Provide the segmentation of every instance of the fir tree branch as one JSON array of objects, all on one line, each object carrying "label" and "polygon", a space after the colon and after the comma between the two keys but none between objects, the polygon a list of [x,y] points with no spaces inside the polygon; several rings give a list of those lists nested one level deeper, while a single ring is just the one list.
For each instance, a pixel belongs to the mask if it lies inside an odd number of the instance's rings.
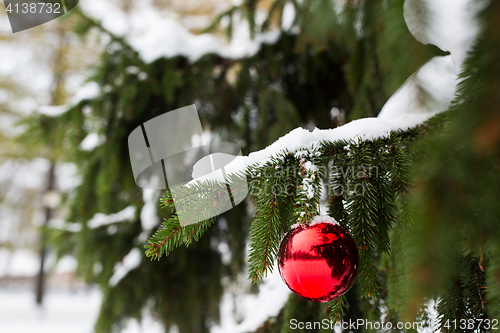
[{"label": "fir tree branch", "polygon": [[[318,213],[318,198],[322,175],[321,170],[315,170],[315,165],[325,165],[332,159],[343,166],[350,166],[371,170],[373,162],[380,169],[375,178],[365,177],[347,177],[344,173],[332,175],[332,189],[343,185],[360,186],[364,192],[361,196],[350,193],[335,198],[335,206],[330,203],[330,213],[336,216],[352,232],[360,251],[360,262],[363,266],[361,276],[365,286],[363,292],[370,297],[378,290],[378,280],[374,254],[375,245],[384,252],[389,250],[388,233],[393,217],[393,193],[388,180],[392,179],[406,193],[408,186],[407,176],[409,161],[408,153],[402,141],[426,133],[429,125],[443,122],[446,117],[438,117],[405,132],[392,132],[389,137],[372,140],[322,142],[318,147],[305,148],[295,153],[280,152],[263,166],[258,164],[247,167],[243,173],[229,176],[229,183],[236,183],[231,189],[231,195],[241,201],[247,193],[246,185],[256,192],[257,210],[250,234],[251,241],[250,272],[251,279],[255,281],[264,275],[267,269],[271,269],[281,237],[293,220],[292,214],[296,215],[299,222],[303,223]],[[195,183],[194,190],[176,192],[175,201],[170,192],[164,199],[163,204],[171,208],[176,207],[186,211],[183,223],[187,227],[180,227],[179,217],[175,216],[163,224],[162,229],[152,237],[147,252],[148,256],[160,256],[183,242],[188,245],[192,239],[201,236],[207,225],[213,224],[213,218],[206,219],[214,214],[215,203],[220,200],[227,191],[227,185],[208,182]],[[284,176],[275,170],[291,167],[298,168],[299,173]],[[291,200],[290,194],[276,189],[288,189],[292,182],[297,191],[295,198]],[[195,220],[203,220],[201,230],[188,224]],[[388,158],[384,150],[386,146],[391,147]],[[302,177],[302,184],[298,186],[296,181]],[[391,178],[387,175],[385,170],[390,170]]]},{"label": "fir tree branch", "polygon": [[265,32],[265,31],[269,30],[269,28],[273,19],[273,14],[274,16],[276,12],[279,16],[279,19],[278,23],[281,27],[283,9],[285,5],[287,0],[275,0],[272,4],[269,10],[266,18],[262,24],[261,27],[261,32]]},{"label": "fir tree branch", "polygon": [[[198,240],[208,227],[212,225],[221,209],[229,200],[226,184],[212,181],[205,181],[186,186],[176,187],[168,191],[161,200],[163,207],[176,208],[176,213],[162,224],[161,229],[158,231],[149,239],[150,245],[146,247],[146,253],[148,257],[160,258],[164,254],[168,255],[171,250],[182,244],[189,246],[192,240]],[[234,191],[236,196],[238,191]],[[182,217],[182,224],[180,218],[180,217]]]},{"label": "fir tree branch", "polygon": [[482,283],[480,282],[479,277],[478,271],[476,266],[473,267],[477,291],[477,296],[478,294],[481,304],[481,308],[484,313],[486,313],[486,305],[487,303],[485,299],[483,291],[484,287]]},{"label": "fir tree branch", "polygon": [[368,177],[375,182],[375,186],[377,190],[378,197],[377,210],[378,221],[377,226],[378,230],[377,232],[378,246],[379,253],[388,253],[390,249],[389,232],[395,219],[395,213],[396,209],[395,200],[395,194],[391,179],[391,175],[387,171],[387,165],[390,165],[391,160],[387,155],[387,150],[384,145],[377,141],[373,142],[374,158],[375,165],[371,168],[368,169]]},{"label": "fir tree branch", "polygon": [[[463,313],[465,309],[465,306],[462,301],[462,287],[461,289],[459,278],[455,277],[452,281],[448,290],[443,294],[438,302],[437,310],[438,314],[439,323],[438,328],[443,332],[455,332],[457,328],[453,326],[453,322],[456,321],[460,322],[460,319],[464,318]],[[451,324],[451,330],[450,327],[450,322]]]},{"label": "fir tree branch", "polygon": [[[272,269],[274,261],[277,256],[281,239],[284,233],[293,222],[292,213],[292,202],[291,197],[285,192],[278,191],[277,188],[284,189],[287,182],[295,178],[295,175],[288,175],[288,177],[283,177],[279,172],[275,172],[277,166],[287,164],[284,162],[289,161],[288,154],[281,155],[277,158],[273,158],[266,164],[264,168],[266,172],[263,172],[259,181],[259,191],[256,196],[256,212],[250,230],[249,278],[249,279],[255,283],[261,278],[266,275],[267,271]],[[266,174],[272,176],[269,178],[265,177]]]},{"label": "fir tree branch", "polygon": [[333,158],[333,166],[331,167],[329,179],[330,197],[328,209],[328,215],[334,218],[344,227],[346,227],[347,221],[347,212],[345,208],[344,203],[345,198],[347,189],[347,183],[346,170],[341,169],[345,166],[346,156],[345,154],[339,154]]},{"label": "fir tree branch", "polygon": [[406,147],[398,142],[396,142],[389,146],[390,150],[390,155],[392,160],[390,164],[391,169],[391,173],[393,176],[394,189],[400,198],[401,206],[401,218],[407,227],[410,223],[411,216],[409,200],[409,193],[411,185],[410,175],[410,169],[411,161]]},{"label": "fir tree branch", "polygon": [[328,303],[329,313],[329,319],[337,323],[342,321],[344,317],[345,312],[347,308],[347,300],[345,295],[342,296]]},{"label": "fir tree branch", "polygon": [[[351,176],[350,183],[354,185],[354,190],[347,200],[347,205],[349,213],[348,225],[353,237],[357,244],[359,253],[359,264],[358,279],[361,284],[361,290],[362,296],[369,297],[374,297],[378,291],[379,285],[378,272],[375,263],[375,257],[376,253],[375,249],[377,228],[377,192],[373,184],[363,175],[359,174]],[[360,142],[359,145],[351,145],[352,154],[355,161],[355,165],[358,169],[369,167],[373,156],[373,152],[371,145],[366,142]]]}]

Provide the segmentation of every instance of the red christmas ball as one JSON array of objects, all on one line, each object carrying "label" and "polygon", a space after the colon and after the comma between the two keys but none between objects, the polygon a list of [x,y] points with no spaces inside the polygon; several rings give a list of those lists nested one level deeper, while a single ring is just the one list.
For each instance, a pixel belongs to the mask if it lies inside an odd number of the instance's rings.
[{"label": "red christmas ball", "polygon": [[280,246],[278,258],[278,266],[281,277],[287,286],[296,294],[310,300],[320,302],[327,302],[339,297],[346,293],[354,283],[358,265],[358,254],[355,242],[345,229],[339,226],[335,220],[327,216],[317,216],[308,224],[301,224],[291,229],[285,236]]}]

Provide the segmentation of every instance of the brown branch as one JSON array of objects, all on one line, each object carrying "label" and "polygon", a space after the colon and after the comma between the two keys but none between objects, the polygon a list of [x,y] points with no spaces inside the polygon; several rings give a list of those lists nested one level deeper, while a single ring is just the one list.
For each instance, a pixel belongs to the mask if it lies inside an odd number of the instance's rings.
[{"label": "brown branch", "polygon": [[151,244],[156,250],[156,254],[158,257],[158,252],[161,246],[162,246],[178,232],[182,227],[183,226],[180,226],[174,230],[171,234],[164,239],[158,244]]},{"label": "brown branch", "polygon": [[482,288],[480,285],[476,267],[475,263],[474,266],[474,274],[477,288],[479,296],[481,303],[481,307],[484,313],[486,313],[486,300],[485,300],[483,295]]}]

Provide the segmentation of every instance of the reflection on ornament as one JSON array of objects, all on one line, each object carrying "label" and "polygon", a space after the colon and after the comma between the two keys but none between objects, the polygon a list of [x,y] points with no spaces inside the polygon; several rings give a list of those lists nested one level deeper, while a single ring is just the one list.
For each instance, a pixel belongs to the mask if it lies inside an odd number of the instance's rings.
[{"label": "reflection on ornament", "polygon": [[322,302],[328,302],[345,294],[354,283],[358,265],[358,254],[355,242],[345,229],[341,227],[329,217],[315,217],[313,225],[301,224],[291,229],[285,236],[280,247],[278,259],[278,266],[282,279],[291,290],[300,296],[313,301]]}]

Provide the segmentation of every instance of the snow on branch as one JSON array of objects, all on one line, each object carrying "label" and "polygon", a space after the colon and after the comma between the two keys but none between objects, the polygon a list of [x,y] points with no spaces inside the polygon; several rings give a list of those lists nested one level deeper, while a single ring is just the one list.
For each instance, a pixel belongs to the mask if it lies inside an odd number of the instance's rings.
[{"label": "snow on branch", "polygon": [[101,227],[120,222],[132,221],[135,215],[136,209],[134,206],[129,206],[121,211],[113,214],[108,215],[101,213],[96,213],[92,219],[88,223],[88,227],[92,229]]},{"label": "snow on branch", "polygon": [[332,129],[325,129],[323,130],[316,128],[312,131],[301,128],[296,128],[267,147],[259,151],[251,153],[247,156],[236,157],[235,161],[225,167],[226,173],[242,173],[246,167],[252,165],[263,165],[272,157],[283,151],[293,152],[309,149],[313,150],[324,141],[330,141],[330,142],[342,140],[347,141],[359,139],[366,140],[371,140],[379,138],[388,138],[392,132],[403,131],[413,128],[423,123],[438,112],[429,112],[421,114],[402,114],[395,118],[388,119],[377,117],[366,118],[352,121],[342,126]]},{"label": "snow on branch", "polygon": [[242,24],[238,26],[231,42],[225,43],[215,36],[208,33],[196,35],[191,32],[179,22],[163,15],[148,1],[142,1],[132,4],[131,8],[127,13],[113,3],[96,0],[88,0],[79,4],[83,13],[92,18],[99,21],[102,28],[125,41],[140,54],[141,58],[147,63],[163,57],[172,57],[180,55],[186,56],[190,61],[195,61],[204,55],[210,53],[218,54],[226,58],[238,58],[250,56],[258,52],[262,44],[276,42],[280,35],[280,29],[263,33],[258,33],[252,38],[246,25]]}]

